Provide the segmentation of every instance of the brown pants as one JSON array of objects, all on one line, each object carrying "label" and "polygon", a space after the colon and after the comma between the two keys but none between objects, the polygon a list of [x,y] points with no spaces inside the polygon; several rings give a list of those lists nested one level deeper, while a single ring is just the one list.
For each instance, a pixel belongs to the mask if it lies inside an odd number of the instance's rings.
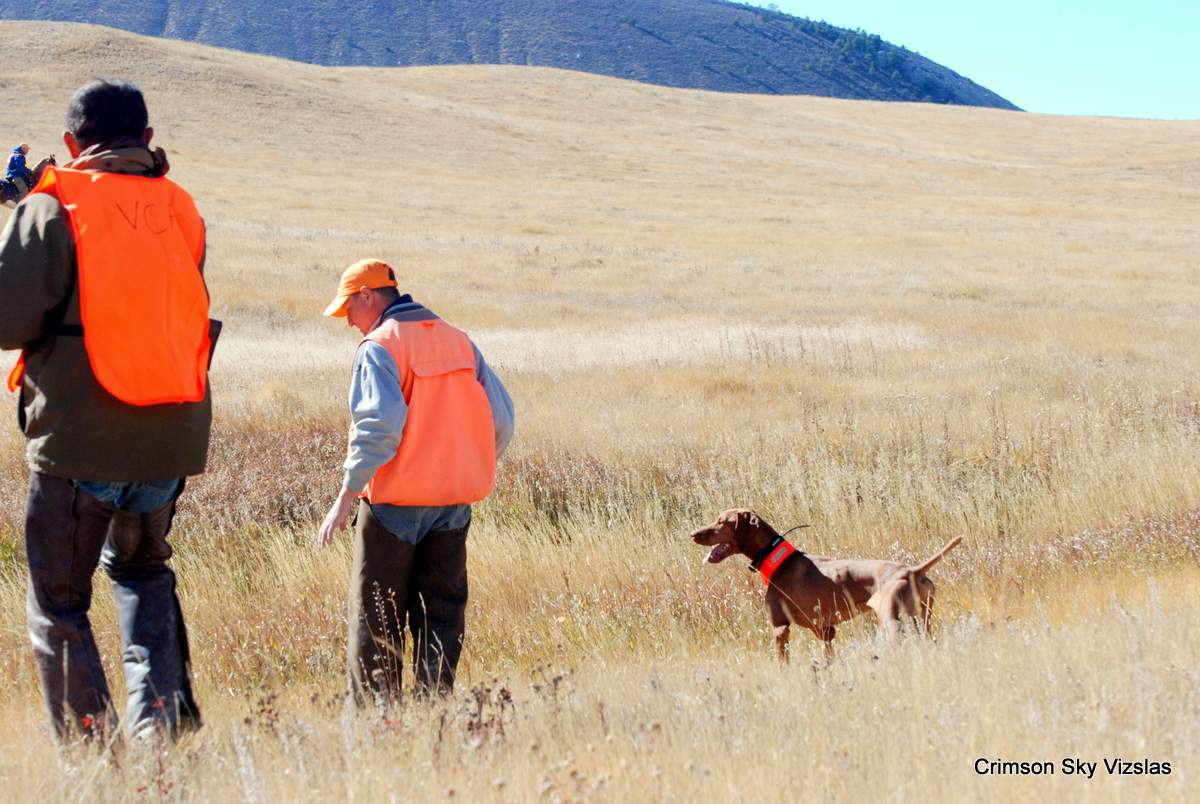
[{"label": "brown pants", "polygon": [[413,671],[419,691],[449,693],[453,686],[465,628],[465,611],[468,595],[466,564],[466,540],[468,527],[428,533],[417,545],[407,544],[386,530],[372,515],[369,505],[363,500],[358,511],[349,599],[349,629],[348,652],[351,690],[359,704],[383,703],[400,698],[406,622],[413,641]]}]

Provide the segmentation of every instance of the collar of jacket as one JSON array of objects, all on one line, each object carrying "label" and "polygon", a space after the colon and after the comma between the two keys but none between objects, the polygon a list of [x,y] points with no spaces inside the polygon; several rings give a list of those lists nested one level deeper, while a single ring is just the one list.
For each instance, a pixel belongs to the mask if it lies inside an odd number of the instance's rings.
[{"label": "collar of jacket", "polygon": [[384,321],[391,319],[402,320],[430,320],[438,317],[422,305],[412,300],[411,294],[404,294],[387,308],[380,315],[372,324],[369,331],[373,331],[382,325]]},{"label": "collar of jacket", "polygon": [[420,307],[420,305],[417,305],[410,294],[402,294],[398,299],[386,308],[380,317],[381,321],[395,312],[401,312],[398,308],[409,305]]},{"label": "collar of jacket", "polygon": [[64,167],[79,170],[86,170],[146,176],[154,178],[165,176],[170,168],[164,149],[158,148],[152,149],[139,140],[126,139],[91,146]]}]

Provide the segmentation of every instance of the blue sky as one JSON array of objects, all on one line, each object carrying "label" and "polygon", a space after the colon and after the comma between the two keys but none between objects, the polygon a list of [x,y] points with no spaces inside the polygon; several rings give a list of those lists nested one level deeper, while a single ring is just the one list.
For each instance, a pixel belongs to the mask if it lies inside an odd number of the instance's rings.
[{"label": "blue sky", "polygon": [[[928,57],[1032,112],[1172,119],[1200,119],[1200,0],[1142,0],[1138,2],[1107,0],[1061,0],[992,2],[984,3],[967,0],[774,0],[780,11],[849,28],[859,28]],[[768,2],[742,0],[754,5],[767,6]]]}]

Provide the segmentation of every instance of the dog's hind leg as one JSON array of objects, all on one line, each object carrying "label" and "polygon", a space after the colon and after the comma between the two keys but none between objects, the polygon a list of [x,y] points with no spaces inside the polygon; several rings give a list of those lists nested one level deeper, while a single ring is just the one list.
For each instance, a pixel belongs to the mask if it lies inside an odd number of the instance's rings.
[{"label": "dog's hind leg", "polygon": [[918,608],[919,614],[918,631],[923,636],[928,637],[932,635],[935,595],[934,583],[926,578],[921,577],[918,582],[918,593],[919,601]]},{"label": "dog's hind leg", "polygon": [[906,613],[912,616],[915,612],[909,599],[911,586],[906,576],[890,580],[874,593],[867,604],[877,615],[880,627],[888,639],[897,639],[902,629],[902,614]]}]

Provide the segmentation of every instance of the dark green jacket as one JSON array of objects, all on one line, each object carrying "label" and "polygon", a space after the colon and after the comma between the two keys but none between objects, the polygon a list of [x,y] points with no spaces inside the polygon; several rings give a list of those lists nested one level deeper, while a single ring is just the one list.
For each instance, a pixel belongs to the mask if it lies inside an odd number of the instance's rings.
[{"label": "dark green jacket", "polygon": [[[58,200],[46,194],[30,195],[17,206],[0,236],[0,349],[27,349],[20,415],[27,440],[27,456],[31,470],[70,479],[117,482],[159,480],[198,474],[205,470],[211,420],[211,395],[196,403],[132,406],[118,400],[101,387],[91,371],[82,336],[59,332],[59,320],[67,332],[81,324],[74,240],[67,215]],[[148,176],[164,175],[168,167],[162,151],[136,146],[84,154],[69,167]]]}]

